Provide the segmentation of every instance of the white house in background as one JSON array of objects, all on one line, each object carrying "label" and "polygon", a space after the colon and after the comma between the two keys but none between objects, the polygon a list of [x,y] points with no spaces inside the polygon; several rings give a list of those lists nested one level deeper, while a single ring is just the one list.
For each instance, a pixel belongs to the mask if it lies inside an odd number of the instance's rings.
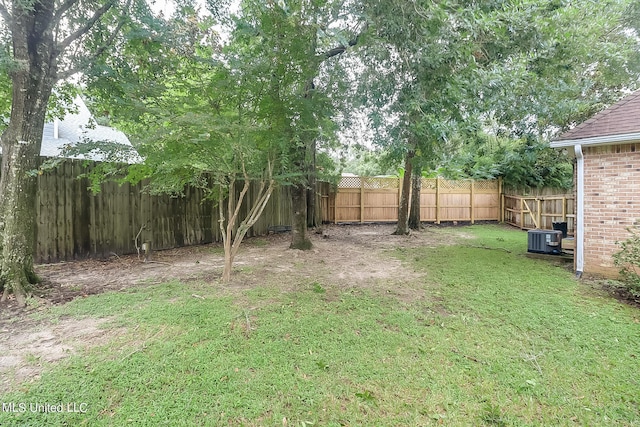
[{"label": "white house in background", "polygon": [[116,160],[128,163],[135,163],[142,160],[133,147],[128,137],[122,132],[116,129],[98,124],[80,96],[75,96],[74,103],[75,113],[68,113],[61,119],[56,119],[52,122],[45,123],[43,133],[41,152],[41,156],[48,157],[61,157],[102,161],[113,158],[108,156],[104,151],[95,150],[87,154],[79,155],[65,153],[64,148],[75,145],[84,141],[101,142],[121,148]]}]

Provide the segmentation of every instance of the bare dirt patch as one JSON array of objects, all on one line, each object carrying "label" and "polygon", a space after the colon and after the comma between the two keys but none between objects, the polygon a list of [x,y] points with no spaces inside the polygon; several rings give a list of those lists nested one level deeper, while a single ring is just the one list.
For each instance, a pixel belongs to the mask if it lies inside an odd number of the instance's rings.
[{"label": "bare dirt patch", "polygon": [[[3,380],[0,384],[0,393],[20,382],[38,377],[44,364],[56,361],[82,349],[105,343],[113,334],[99,326],[104,320],[88,319],[66,319],[55,323],[31,320],[29,314],[47,307],[90,295],[177,280],[184,282],[192,281],[217,282],[221,275],[224,257],[220,245],[215,244],[161,251],[153,253],[152,262],[145,263],[136,255],[114,256],[106,260],[86,260],[36,266],[43,281],[34,292],[35,305],[19,310],[10,301],[0,306],[0,370]],[[242,290],[267,283],[285,292],[293,290],[302,285],[318,285],[338,291],[351,288],[364,288],[410,302],[424,298],[425,290],[419,279],[424,275],[410,270],[387,252],[403,248],[446,245],[471,236],[461,228],[441,229],[435,226],[407,236],[393,236],[394,225],[333,225],[323,227],[322,232],[311,234],[314,249],[306,252],[288,249],[290,236],[286,234],[277,234],[246,240],[235,263],[235,271],[232,283],[220,287],[220,291],[240,294]]]},{"label": "bare dirt patch", "polygon": [[[288,249],[290,238],[289,234],[277,234],[245,240],[234,265],[236,272],[232,285],[239,287],[253,286],[267,275],[274,275],[283,282],[311,279],[327,283],[348,286],[371,286],[376,280],[401,278],[405,280],[412,275],[397,260],[386,253],[398,248],[429,247],[451,244],[458,240],[472,237],[461,228],[449,228],[444,231],[438,227],[433,227],[405,236],[393,236],[394,225],[384,224],[366,225],[329,225],[323,227],[322,233],[311,233],[314,249],[306,252]],[[41,304],[61,304],[76,298],[111,291],[123,290],[131,287],[162,283],[173,280],[213,282],[220,278],[224,261],[222,248],[219,243],[153,252],[152,262],[144,262],[136,255],[113,256],[103,260],[92,259],[36,266],[36,270],[43,281],[32,294]],[[16,316],[17,312],[11,301],[0,306],[0,323]]]},{"label": "bare dirt patch", "polygon": [[0,383],[0,393],[6,392],[12,388],[15,384],[38,379],[44,366],[74,354],[79,350],[104,343],[112,336],[114,332],[99,328],[105,319],[66,319],[53,324],[17,323],[5,324],[1,327],[0,344],[0,371],[2,379]]}]

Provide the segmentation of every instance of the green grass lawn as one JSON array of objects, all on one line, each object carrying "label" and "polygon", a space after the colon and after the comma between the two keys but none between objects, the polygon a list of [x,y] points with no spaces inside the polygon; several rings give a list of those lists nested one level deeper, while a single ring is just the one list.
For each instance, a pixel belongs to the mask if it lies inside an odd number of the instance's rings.
[{"label": "green grass lawn", "polygon": [[223,296],[210,284],[170,283],[89,297],[52,310],[50,317],[79,316],[110,317],[107,328],[123,327],[122,333],[106,345],[72,357],[47,369],[39,381],[26,384],[1,400],[6,403],[86,402],[85,413],[0,413],[0,426],[196,426],[240,425],[257,426],[369,426],[468,425],[525,426],[535,425],[640,426],[640,312],[576,281],[569,269],[547,261],[525,258],[527,233],[498,226],[472,226],[463,230],[475,236],[450,246],[390,250],[385,255],[401,259],[410,271],[426,272],[419,283],[426,297],[410,302],[356,288],[343,289],[328,283],[302,283],[294,292],[279,292],[273,277],[238,297]]}]

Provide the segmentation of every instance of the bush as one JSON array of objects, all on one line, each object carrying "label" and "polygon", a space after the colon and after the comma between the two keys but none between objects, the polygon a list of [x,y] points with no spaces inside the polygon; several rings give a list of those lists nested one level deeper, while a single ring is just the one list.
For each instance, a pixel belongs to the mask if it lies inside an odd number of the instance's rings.
[{"label": "bush", "polygon": [[640,225],[628,229],[632,236],[625,241],[617,243],[621,246],[621,250],[613,255],[615,265],[620,268],[620,272],[622,279],[626,286],[628,291],[635,297],[640,297]]},{"label": "bush", "polygon": [[502,176],[504,185],[513,188],[539,188],[546,187],[568,189],[572,188],[573,182],[573,165],[568,156],[562,152],[549,147],[548,142],[531,138],[511,139],[495,137],[485,134],[480,134],[470,139],[448,158],[444,158],[438,171],[439,175],[449,179],[471,178],[476,179],[492,179]]}]

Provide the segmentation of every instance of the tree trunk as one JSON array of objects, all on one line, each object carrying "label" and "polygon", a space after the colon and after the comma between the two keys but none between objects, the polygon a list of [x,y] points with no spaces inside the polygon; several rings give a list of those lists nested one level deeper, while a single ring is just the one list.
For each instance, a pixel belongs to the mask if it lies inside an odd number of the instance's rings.
[{"label": "tree trunk", "polygon": [[316,218],[316,195],[317,185],[316,162],[317,141],[316,143],[315,139],[311,146],[311,160],[309,163],[309,170],[308,177],[309,187],[307,191],[307,228],[313,228],[318,226]]},{"label": "tree trunk", "polygon": [[223,283],[229,283],[231,279],[231,275],[233,267],[234,255],[232,252],[232,247],[231,238],[223,242],[224,254],[224,262],[222,278]]},{"label": "tree trunk", "polygon": [[262,181],[253,205],[248,207],[248,212],[238,228],[234,231],[235,225],[242,205],[249,190],[251,181],[245,170],[243,164],[244,180],[244,184],[237,201],[232,197],[235,193],[235,178],[232,178],[229,187],[229,194],[227,203],[228,209],[228,215],[226,227],[224,225],[225,220],[222,205],[223,191],[221,186],[219,190],[220,202],[219,201],[220,229],[222,234],[225,256],[225,261],[223,271],[222,279],[224,283],[229,283],[231,278],[233,263],[238,252],[242,241],[250,228],[255,224],[262,214],[268,203],[275,187],[275,182],[272,178],[272,169],[271,164],[269,164],[266,177]]},{"label": "tree trunk", "polygon": [[[312,244],[307,233],[309,221],[308,213],[309,203],[309,189],[311,181],[311,176],[315,177],[315,159],[315,147],[317,134],[315,130],[306,130],[302,132],[303,143],[294,144],[292,156],[296,171],[300,171],[301,175],[293,184],[291,188],[292,206],[292,240],[290,245],[290,249],[308,250],[312,248]],[[315,88],[314,79],[310,78],[307,82],[305,88],[304,97],[308,103],[312,101]],[[315,40],[312,44],[312,52],[315,52]],[[315,200],[315,192],[313,196]]]},{"label": "tree trunk", "polygon": [[409,234],[408,222],[410,193],[411,189],[411,178],[413,151],[409,151],[406,155],[405,160],[405,167],[403,179],[403,184],[398,214],[398,221],[396,229],[393,234],[396,235],[404,235]]},{"label": "tree trunk", "polygon": [[[37,157],[32,154],[34,146],[37,145],[38,151],[40,145],[33,142],[38,136],[38,129],[29,129],[30,125],[26,123],[26,130],[16,137],[12,129],[4,133],[2,140],[2,177],[0,181],[0,210],[3,219],[2,228],[2,249],[0,263],[0,282],[4,289],[2,300],[5,300],[12,291],[19,305],[24,306],[26,302],[26,296],[30,291],[31,285],[37,282],[37,277],[33,269],[33,250],[35,246],[36,200],[37,180],[29,173],[37,168]],[[39,137],[41,141],[42,129]],[[30,133],[36,135],[26,136]]]},{"label": "tree trunk", "polygon": [[307,229],[307,186],[303,183],[298,183],[291,186],[292,208],[292,240],[290,245],[290,249],[309,250],[313,246],[308,236]]},{"label": "tree trunk", "polygon": [[47,104],[56,78],[56,66],[53,35],[50,25],[53,18],[54,0],[43,0],[33,3],[26,10],[14,9],[13,18],[10,24],[13,44],[13,53],[17,66],[11,73],[13,91],[12,108],[9,125],[1,137],[2,155],[2,169],[0,181],[0,229],[2,240],[0,267],[0,285],[3,289],[2,299],[6,299],[9,293],[13,292],[19,305],[24,305],[31,285],[37,281],[33,266],[33,250],[35,246],[36,203],[37,179],[34,173],[38,166]]},{"label": "tree trunk", "polygon": [[422,171],[420,167],[414,167],[412,175],[411,184],[411,195],[412,193],[409,218],[408,225],[410,229],[415,230],[421,230],[421,219],[420,212],[421,208],[420,195],[421,191]]},{"label": "tree trunk", "polygon": [[[218,203],[219,211],[219,225],[223,242],[224,254],[224,264],[222,278],[222,282],[227,283],[230,281],[234,258],[232,250],[234,231],[237,217],[237,213],[243,200],[238,203],[235,197],[235,190],[236,178],[234,174],[229,177],[229,183],[227,189],[227,216],[225,217],[223,197],[224,193],[222,184],[219,187],[219,199]],[[238,197],[243,198],[247,190],[247,181],[244,182],[243,189]]]},{"label": "tree trunk", "polygon": [[307,154],[310,148],[310,144],[296,146],[293,153],[295,157],[294,165],[296,170],[302,172],[300,177],[291,185],[292,213],[292,240],[290,245],[290,249],[308,250],[312,248],[312,244],[308,236],[308,223],[307,210],[308,206],[307,199],[308,195],[307,174],[308,171]]}]

